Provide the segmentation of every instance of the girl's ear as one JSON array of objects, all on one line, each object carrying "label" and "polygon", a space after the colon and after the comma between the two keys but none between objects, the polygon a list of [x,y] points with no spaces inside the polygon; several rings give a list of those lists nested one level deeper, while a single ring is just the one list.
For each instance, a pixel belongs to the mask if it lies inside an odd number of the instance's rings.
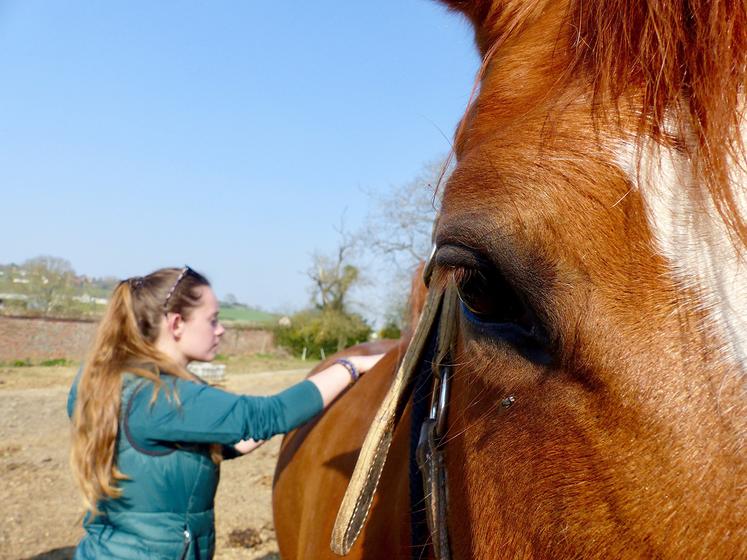
[{"label": "girl's ear", "polygon": [[182,314],[170,312],[166,316],[166,323],[168,331],[170,332],[175,339],[179,339],[182,336],[184,328],[184,321],[181,315]]}]

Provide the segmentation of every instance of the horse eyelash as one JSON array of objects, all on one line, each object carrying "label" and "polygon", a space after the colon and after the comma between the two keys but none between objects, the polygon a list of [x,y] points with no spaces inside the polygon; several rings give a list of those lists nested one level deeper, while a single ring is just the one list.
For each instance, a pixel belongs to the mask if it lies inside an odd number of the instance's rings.
[{"label": "horse eyelash", "polygon": [[458,266],[448,266],[450,267],[438,268],[434,276],[433,281],[436,288],[443,289],[451,282],[458,286],[470,279],[475,274],[481,274],[478,269]]}]

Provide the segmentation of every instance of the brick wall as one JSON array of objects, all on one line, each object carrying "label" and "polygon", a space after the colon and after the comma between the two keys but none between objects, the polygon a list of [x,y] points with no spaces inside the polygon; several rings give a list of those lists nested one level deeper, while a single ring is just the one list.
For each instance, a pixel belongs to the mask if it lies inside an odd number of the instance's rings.
[{"label": "brick wall", "polygon": [[[96,321],[0,316],[0,362],[6,362],[18,359],[30,359],[33,363],[52,358],[66,358],[78,360],[84,357],[93,339],[97,325]],[[227,328],[220,346],[219,353],[226,355],[245,355],[261,352],[272,352],[275,348],[272,332],[260,329],[236,328]]]},{"label": "brick wall", "polygon": [[222,339],[218,350],[220,354],[235,356],[271,352],[275,350],[274,336],[272,332],[263,329],[227,327]]}]

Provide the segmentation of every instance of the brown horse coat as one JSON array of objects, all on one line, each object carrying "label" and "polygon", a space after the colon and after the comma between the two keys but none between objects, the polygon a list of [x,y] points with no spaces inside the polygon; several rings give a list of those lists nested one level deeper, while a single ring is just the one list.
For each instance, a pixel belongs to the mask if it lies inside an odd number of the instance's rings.
[{"label": "brown horse coat", "polygon": [[[454,559],[512,558],[747,558],[747,248],[747,173],[743,137],[747,56],[747,3],[722,0],[453,0],[447,3],[471,19],[483,61],[478,93],[461,124],[454,143],[458,164],[445,189],[436,232],[436,284],[454,283],[462,299],[445,454],[449,477],[448,527]],[[327,558],[330,529],[355,455],[388,379],[374,372],[320,420],[294,455],[284,446],[276,488],[276,518],[281,552],[289,558]],[[405,432],[397,432],[371,517],[353,553],[354,558],[409,557]],[[394,355],[380,368],[394,372]],[[500,406],[510,396],[514,406]]]},{"label": "brown horse coat", "polygon": [[[359,450],[381,400],[388,389],[397,363],[404,351],[405,341],[380,341],[356,346],[330,358],[314,370],[324,369],[336,357],[354,354],[373,354],[386,351],[387,355],[369,372],[334,402],[320,418],[287,435],[283,442],[274,482],[273,503],[276,531],[281,555],[283,559],[339,558],[330,551],[329,542],[338,508],[356,462]],[[378,498],[373,503],[368,522],[348,558],[406,558],[409,539],[409,500],[408,479],[398,471],[407,463],[409,440],[408,423],[406,418],[395,436],[392,446],[390,460],[383,474]]]}]

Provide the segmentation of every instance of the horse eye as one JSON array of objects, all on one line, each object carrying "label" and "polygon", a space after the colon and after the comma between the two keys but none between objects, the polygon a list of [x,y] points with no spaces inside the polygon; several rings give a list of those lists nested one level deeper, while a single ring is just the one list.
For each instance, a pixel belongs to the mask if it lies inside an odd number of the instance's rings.
[{"label": "horse eye", "polygon": [[454,270],[454,277],[459,297],[465,308],[479,321],[483,323],[504,324],[513,324],[521,327],[528,332],[532,332],[534,323],[532,315],[527,306],[503,277],[496,271],[482,269]]}]

